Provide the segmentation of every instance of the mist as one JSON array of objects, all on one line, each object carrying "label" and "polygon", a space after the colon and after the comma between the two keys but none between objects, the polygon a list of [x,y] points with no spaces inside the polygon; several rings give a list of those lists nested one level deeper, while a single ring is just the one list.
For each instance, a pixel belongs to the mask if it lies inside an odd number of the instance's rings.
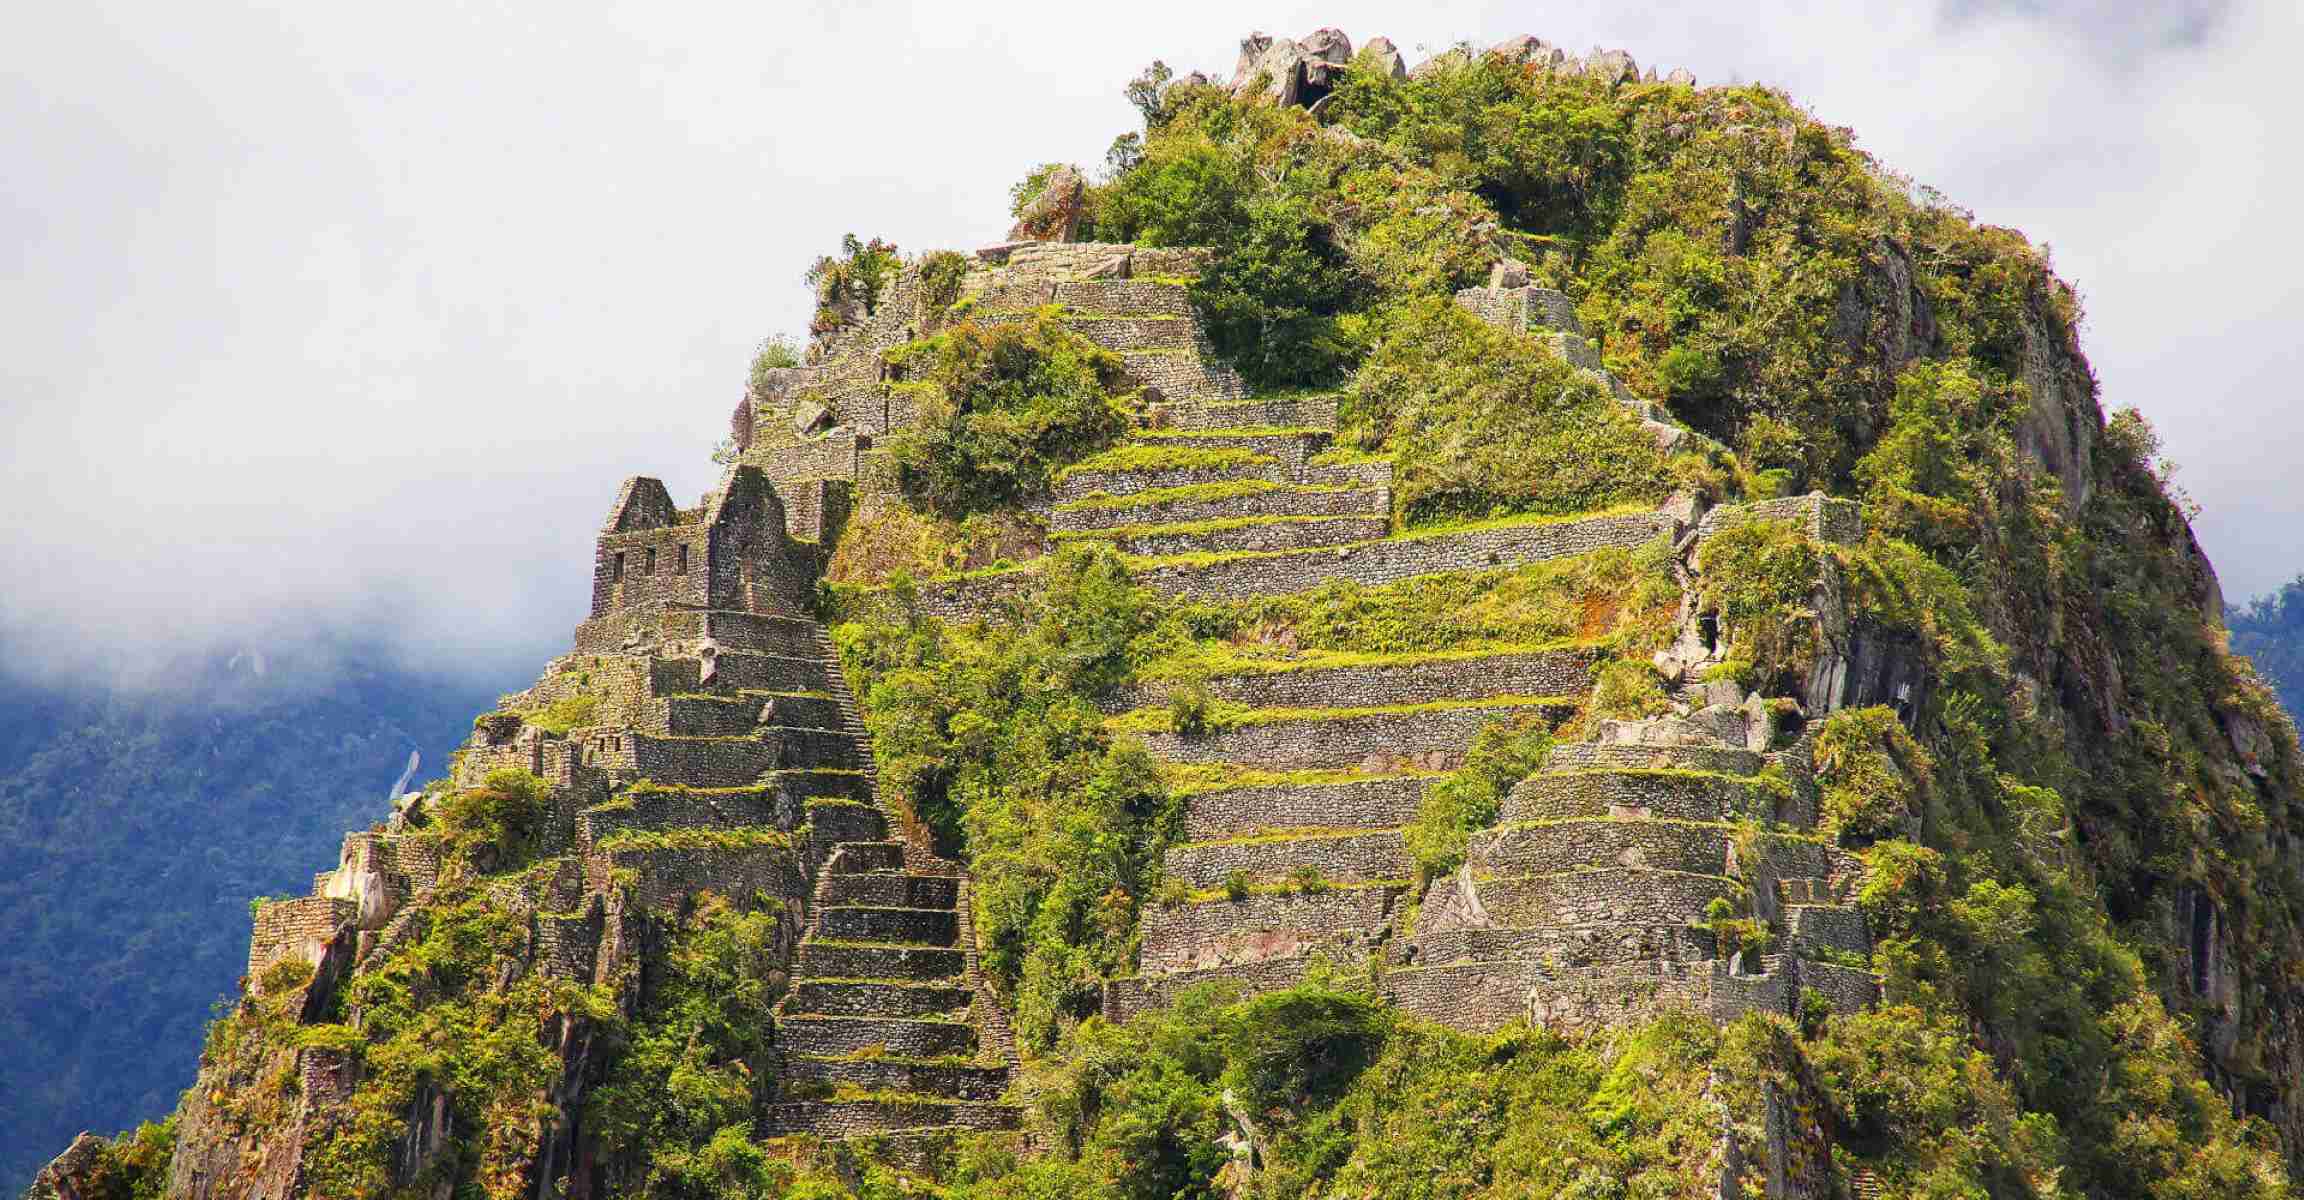
[{"label": "mist", "polygon": [[2047,245],[2090,311],[2084,335],[2109,407],[2134,404],[2153,420],[2203,513],[2198,529],[2235,600],[2303,571],[2304,496],[2284,479],[2304,418],[2288,395],[2304,356],[2287,324],[2304,266],[2289,208],[2300,184],[2284,74],[2304,48],[2304,20],[2289,0],[2161,5],[1979,2],[1845,5],[1779,0],[1730,8],[1686,2],[1552,9],[1486,4],[1170,5],[1108,12],[1058,4],[763,6],[409,4],[387,8],[96,3],[24,11],[1,51],[0,309],[13,351],[0,366],[0,546],[12,568],[0,592],[0,648],[16,672],[109,680],[188,648],[360,642],[427,669],[517,688],[566,643],[588,597],[591,538],[623,476],[656,474],[685,500],[715,482],[709,457],[760,338],[805,328],[805,266],[851,231],[918,251],[999,241],[1009,184],[1043,160],[1094,164],[1135,118],[1119,89],[1150,60],[1223,74],[1252,27],[1295,36],[1322,24],[1395,39],[1410,55],[1529,31],[1566,46],[1623,46],[1643,64],[1783,87],[1898,172]]}]

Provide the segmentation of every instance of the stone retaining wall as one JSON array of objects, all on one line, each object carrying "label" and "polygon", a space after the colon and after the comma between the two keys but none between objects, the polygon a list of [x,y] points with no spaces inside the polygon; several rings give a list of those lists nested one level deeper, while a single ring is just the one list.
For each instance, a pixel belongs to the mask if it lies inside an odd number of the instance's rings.
[{"label": "stone retaining wall", "polygon": [[835,982],[798,979],[792,983],[787,1002],[793,1011],[817,1014],[909,1018],[957,1012],[967,1007],[970,995],[965,988],[951,985]]},{"label": "stone retaining wall", "polygon": [[1501,806],[1500,823],[1593,817],[1648,818],[1705,821],[1728,821],[1767,818],[1804,825],[1785,809],[1795,807],[1794,801],[1779,802],[1777,792],[1759,784],[1739,782],[1735,777],[1670,771],[1610,770],[1542,772],[1514,786]]},{"label": "stone retaining wall", "polygon": [[1869,955],[1873,947],[1861,909],[1852,906],[1832,905],[1799,905],[1786,907],[1783,912],[1791,947],[1796,950],[1819,946],[1850,953]]},{"label": "stone retaining wall", "polygon": [[1169,762],[1210,763],[1240,762],[1275,768],[1359,767],[1375,771],[1407,767],[1450,771],[1459,765],[1474,736],[1491,722],[1540,711],[1552,720],[1566,714],[1570,705],[1557,706],[1510,706],[1449,708],[1345,717],[1279,720],[1232,727],[1194,736],[1160,732],[1143,735],[1144,744],[1154,756]]},{"label": "stone retaining wall", "polygon": [[1309,895],[1258,893],[1239,901],[1221,900],[1148,907],[1142,915],[1142,970],[1153,972],[1297,956],[1318,948],[1357,947],[1389,923],[1393,908],[1405,889],[1398,887],[1353,887]]},{"label": "stone retaining wall", "polygon": [[951,1021],[825,1016],[785,1015],[777,1019],[778,1044],[789,1054],[842,1055],[875,1048],[887,1054],[921,1057],[968,1054],[975,1048],[975,1031],[967,1024]]},{"label": "stone retaining wall", "polygon": [[1165,873],[1197,889],[1220,887],[1235,871],[1261,881],[1275,881],[1309,865],[1328,880],[1350,882],[1406,879],[1413,874],[1413,864],[1397,829],[1352,834],[1298,837],[1283,840],[1180,845],[1166,851]]},{"label": "stone retaining wall", "polygon": [[1465,928],[1419,934],[1400,949],[1406,966],[1434,966],[1465,962],[1540,961],[1565,969],[1586,970],[1655,961],[1695,962],[1717,957],[1717,941],[1709,930],[1680,923],[1648,923],[1500,928]]},{"label": "stone retaining wall", "polygon": [[[1591,668],[1601,655],[1596,648],[1579,647],[1560,650],[1212,676],[1200,682],[1209,697],[1258,707],[1356,707],[1392,704],[1413,704],[1501,695],[1568,696],[1589,689]],[[1174,684],[1156,683],[1117,690],[1107,704],[1108,712],[1163,705]]]},{"label": "stone retaining wall", "polygon": [[1545,772],[1620,769],[1677,770],[1746,776],[1756,775],[1767,762],[1760,753],[1739,748],[1699,746],[1650,746],[1616,743],[1577,742],[1556,745],[1547,759]]},{"label": "stone retaining wall", "polygon": [[844,941],[879,941],[947,945],[956,940],[957,918],[955,911],[880,907],[826,907],[818,911],[818,936]]},{"label": "stone retaining wall", "polygon": [[1246,833],[1257,829],[1355,826],[1381,828],[1402,826],[1414,818],[1430,776],[1382,777],[1337,784],[1255,786],[1202,793],[1189,798],[1185,837],[1193,841],[1206,841]]},{"label": "stone retaining wall", "polygon": [[351,934],[357,924],[358,906],[350,899],[319,896],[310,896],[264,902],[255,910],[246,973],[252,982],[275,963],[292,957],[319,966],[331,942]]},{"label": "stone retaining wall", "polygon": [[1054,509],[1046,513],[1052,532],[1077,533],[1129,525],[1194,522],[1267,516],[1382,515],[1389,511],[1389,497],[1381,488],[1303,490],[1285,488],[1211,500],[1165,501],[1141,505]]},{"label": "stone retaining wall", "polygon": [[1820,542],[1851,545],[1861,543],[1865,536],[1860,503],[1853,500],[1827,497],[1820,493],[1712,508],[1698,523],[1699,538],[1708,538],[1728,529],[1757,521],[1780,521],[1795,524]]},{"label": "stone retaining wall", "polygon": [[964,952],[957,948],[898,945],[853,945],[811,941],[802,943],[799,953],[799,972],[811,977],[920,980],[953,979],[964,973]]},{"label": "stone retaining wall", "polygon": [[1204,553],[1263,552],[1329,547],[1380,538],[1389,530],[1389,518],[1375,515],[1344,515],[1302,519],[1256,519],[1205,529],[1157,528],[1122,534],[1098,533],[1064,540],[1072,541],[1103,540],[1111,542],[1124,555],[1151,557]]},{"label": "stone retaining wall", "polygon": [[1724,877],[1624,868],[1582,870],[1553,875],[1479,880],[1475,887],[1491,923],[1503,926],[1577,925],[1640,922],[1669,923],[1699,920],[1714,897],[1735,897],[1741,891],[1735,881]]},{"label": "stone retaining wall", "polygon": [[613,803],[584,810],[577,814],[577,843],[588,851],[601,840],[616,833],[689,829],[794,828],[799,820],[798,806],[776,789],[761,787],[738,791],[647,790],[626,792]]},{"label": "stone retaining wall", "polygon": [[1096,469],[1075,471],[1065,476],[1054,486],[1053,499],[1060,504],[1099,495],[1122,496],[1154,490],[1248,480],[1284,483],[1289,481],[1286,467],[1276,461],[1229,467],[1182,467],[1136,470],[1114,470]]},{"label": "stone retaining wall", "polygon": [[798,857],[787,847],[764,845],[734,848],[634,848],[593,854],[587,857],[585,884],[589,890],[605,892],[618,886],[617,871],[633,872],[626,905],[629,910],[678,912],[689,896],[706,889],[725,896],[745,898],[757,893],[794,906],[808,893]]}]

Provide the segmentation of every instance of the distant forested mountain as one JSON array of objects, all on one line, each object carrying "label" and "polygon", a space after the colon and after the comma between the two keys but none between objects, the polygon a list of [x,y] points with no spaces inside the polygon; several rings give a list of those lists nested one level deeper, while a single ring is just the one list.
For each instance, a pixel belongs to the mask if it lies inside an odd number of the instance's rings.
[{"label": "distant forested mountain", "polygon": [[2304,573],[2280,588],[2228,613],[2233,652],[2251,657],[2260,673],[2272,683],[2290,714],[2304,718]]},{"label": "distant forested mountain", "polygon": [[426,775],[444,772],[446,756],[493,697],[467,685],[357,664],[358,655],[292,656],[223,653],[168,668],[134,690],[0,681],[0,1044],[0,1191],[11,1195],[83,1127],[106,1132],[165,1115],[193,1079],[203,1026],[215,1001],[233,994],[247,948],[250,897],[309,890],[313,871],[332,864],[341,834],[386,815],[385,796],[412,749],[421,750]]}]

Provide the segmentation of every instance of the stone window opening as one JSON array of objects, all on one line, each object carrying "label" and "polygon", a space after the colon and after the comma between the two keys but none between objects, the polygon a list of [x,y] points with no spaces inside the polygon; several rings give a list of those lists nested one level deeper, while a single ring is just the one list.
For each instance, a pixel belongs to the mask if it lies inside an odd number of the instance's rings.
[{"label": "stone window opening", "polygon": [[657,570],[657,550],[653,547],[647,547],[644,551],[642,574],[653,576]]},{"label": "stone window opening", "polygon": [[689,563],[689,548],[685,543],[675,546],[674,565],[674,574],[681,575],[688,573]]},{"label": "stone window opening", "polygon": [[625,552],[615,552],[612,556],[610,567],[610,582],[621,582],[624,576],[625,568]]}]

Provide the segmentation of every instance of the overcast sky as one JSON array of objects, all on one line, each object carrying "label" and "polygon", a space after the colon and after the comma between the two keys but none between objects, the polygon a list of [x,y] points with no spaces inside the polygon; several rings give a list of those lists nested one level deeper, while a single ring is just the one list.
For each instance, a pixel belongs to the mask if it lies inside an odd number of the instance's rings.
[{"label": "overcast sky", "polygon": [[83,2],[20,9],[0,47],[0,313],[9,350],[0,364],[0,632],[17,658],[77,664],[148,659],[162,643],[344,629],[388,636],[423,664],[465,667],[517,687],[566,642],[588,594],[590,536],[623,475],[658,474],[683,498],[701,493],[754,342],[805,326],[804,267],[851,230],[919,250],[999,241],[1009,183],[1041,160],[1093,162],[1135,119],[1119,88],[1149,60],[1225,73],[1251,28],[1296,36],[1323,24],[1428,50],[1529,32],[1568,46],[1625,47],[1643,64],[1780,85],[1895,169],[2049,245],[2090,309],[2086,338],[2108,405],[2137,404],[2157,425],[2204,512],[2200,531],[2235,599],[2304,571],[2299,311],[2298,136],[2290,117],[2304,34],[2296,0],[2149,3],[1994,0],[1567,4],[1081,5],[858,2],[804,5]]}]

